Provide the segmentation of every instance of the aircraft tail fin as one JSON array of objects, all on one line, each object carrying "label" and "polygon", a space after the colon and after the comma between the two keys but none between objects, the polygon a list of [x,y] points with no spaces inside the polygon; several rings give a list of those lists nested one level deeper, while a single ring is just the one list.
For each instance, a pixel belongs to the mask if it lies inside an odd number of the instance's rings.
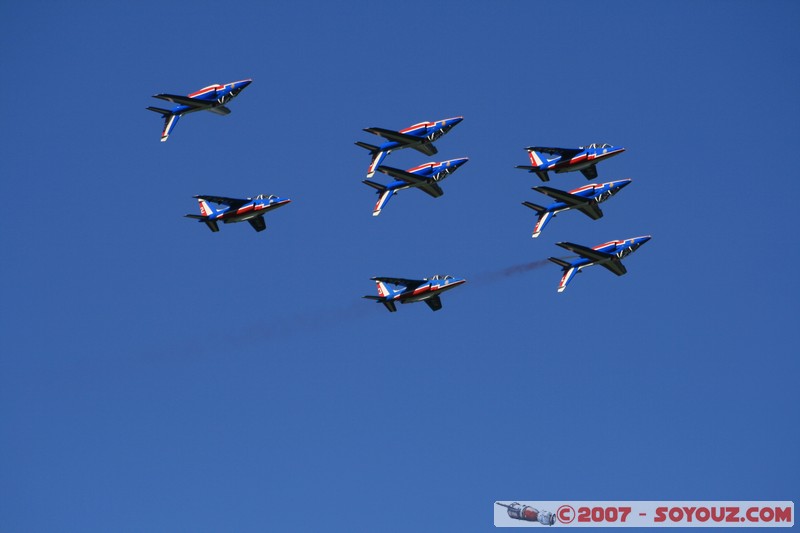
[{"label": "aircraft tail fin", "polygon": [[161,142],[165,142],[177,123],[181,115],[172,113],[172,111],[166,109],[154,107],[147,107],[147,109],[161,114],[165,122],[161,137]]},{"label": "aircraft tail fin", "polygon": [[533,166],[537,168],[541,168],[545,164],[549,162],[547,157],[541,153],[533,149],[528,149],[529,157]]},{"label": "aircraft tail fin", "polygon": [[384,159],[391,151],[383,151],[377,146],[358,141],[355,144],[368,150],[373,157],[372,161],[368,169],[367,177],[372,177],[378,167],[382,163]]},{"label": "aircraft tail fin", "polygon": [[379,198],[374,207],[373,212],[373,216],[378,216],[393,195],[394,190],[390,189],[379,183],[368,180],[363,180],[364,183],[371,187],[375,188],[378,192]]},{"label": "aircraft tail fin", "polygon": [[549,211],[545,208],[533,203],[529,202],[523,202],[523,205],[530,208],[534,210],[538,213],[538,220],[536,224],[532,233],[532,238],[537,238],[545,226],[550,220],[553,216],[553,212]]},{"label": "aircraft tail fin", "polygon": [[375,153],[374,152],[372,161],[368,169],[367,177],[372,177],[377,169],[381,164],[390,151],[379,151]]},{"label": "aircraft tail fin", "polygon": [[569,283],[580,270],[580,269],[561,259],[554,257],[550,257],[549,260],[554,263],[562,267],[563,275],[559,283],[558,290],[559,294],[564,291]]},{"label": "aircraft tail fin", "polygon": [[381,192],[379,198],[374,207],[373,212],[373,216],[378,216],[382,210],[386,205],[394,193],[394,189],[386,189]]},{"label": "aircraft tail fin", "polygon": [[565,271],[559,283],[558,290],[559,293],[563,292],[566,288],[568,284],[574,277],[574,276],[579,270],[575,267],[571,267]]},{"label": "aircraft tail fin", "polygon": [[217,212],[208,202],[208,201],[202,198],[199,198],[198,201],[201,213],[202,216],[207,217],[211,216]]},{"label": "aircraft tail fin", "polygon": [[363,298],[374,300],[379,303],[381,303],[391,312],[396,312],[396,303],[392,300],[386,298],[401,291],[399,290],[393,290],[388,287],[385,282],[380,281],[376,281],[378,293],[378,296],[368,295],[364,296]]}]

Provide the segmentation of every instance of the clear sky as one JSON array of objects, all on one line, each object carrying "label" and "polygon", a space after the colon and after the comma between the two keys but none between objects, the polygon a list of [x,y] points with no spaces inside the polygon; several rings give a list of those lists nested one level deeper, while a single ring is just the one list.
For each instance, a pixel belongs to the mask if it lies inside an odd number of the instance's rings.
[{"label": "clear sky", "polygon": [[[800,495],[797,235],[800,9],[797,2],[240,2],[6,2],[0,6],[0,78],[5,89],[0,165],[4,200],[0,377],[0,531],[479,531],[491,529],[494,500],[797,500]],[[601,221],[566,212],[531,240],[534,214],[520,202],[544,203],[535,176],[512,168],[527,163],[525,145],[576,146],[596,142],[623,145],[628,151],[599,166],[599,181],[629,177],[635,181],[604,207]],[[468,156],[471,161],[441,184],[446,194],[436,200],[414,190],[399,194],[376,219],[370,215],[376,194],[361,183],[370,157],[354,141],[375,142],[365,127],[403,128],[417,122],[461,115],[465,120],[441,140],[435,158],[404,149],[386,161],[404,169],[432,160]],[[590,245],[647,233],[654,239],[626,260],[627,276],[589,268],[558,295],[559,267],[548,263],[521,273],[512,268],[564,253],[555,243],[564,240]],[[146,109],[156,92],[187,94],[207,85],[247,78],[255,80],[232,104],[229,117],[200,113],[183,117],[167,143],[159,143],[162,120]],[[289,197],[294,203],[267,216],[267,232],[255,233],[247,224],[225,225],[218,234],[182,215],[198,212],[194,194],[251,197],[259,192]],[[360,296],[376,292],[370,276],[423,277],[439,273],[464,276],[469,282],[445,295],[439,313],[422,304],[403,306],[394,314]],[[554,175],[550,185],[567,190],[587,183],[580,173]]]}]

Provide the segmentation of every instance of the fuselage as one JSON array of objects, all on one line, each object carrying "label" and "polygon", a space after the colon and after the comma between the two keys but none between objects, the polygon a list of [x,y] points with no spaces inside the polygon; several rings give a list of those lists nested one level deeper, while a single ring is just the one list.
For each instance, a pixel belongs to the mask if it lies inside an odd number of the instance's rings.
[{"label": "fuselage", "polygon": [[604,148],[587,148],[582,152],[567,160],[561,160],[560,155],[557,160],[549,162],[545,169],[552,170],[558,173],[583,170],[604,160],[624,152],[625,148],[609,146]]},{"label": "fuselage", "polygon": [[[590,201],[601,203],[608,199],[624,187],[631,183],[632,179],[624,179],[600,184],[590,184],[568,191],[572,195],[583,197]],[[556,201],[545,209],[556,214],[576,207],[561,201]]]},{"label": "fuselage", "polygon": [[[206,87],[188,95],[188,98],[195,99],[201,102],[208,103],[212,103],[211,107],[216,107],[224,105],[234,98],[245,88],[252,83],[252,79],[246,79],[229,83],[224,85],[214,84]],[[171,109],[172,114],[185,114],[205,109],[187,105],[179,104]]]},{"label": "fuselage", "polygon": [[[623,240],[613,240],[593,247],[592,249],[600,252],[613,255],[621,259],[634,252],[641,246],[651,239],[651,236],[643,236],[635,237]],[[603,264],[612,260],[611,258],[600,260],[595,260],[581,257],[570,264],[579,270],[588,266]]]},{"label": "fuselage", "polygon": [[227,224],[246,221],[259,216],[263,216],[267,212],[287,204],[292,200],[275,197],[268,197],[266,198],[257,198],[235,209],[228,206],[217,212],[209,217],[210,220],[217,220]]},{"label": "fuselage", "polygon": [[[441,162],[430,162],[405,170],[409,173],[436,182],[441,181],[468,161],[468,158],[459,158]],[[419,186],[402,180],[397,179],[386,185],[386,188],[396,191],[415,187]]]},{"label": "fuselage", "polygon": [[[441,137],[463,120],[463,117],[454,117],[433,122],[422,122],[408,127],[399,131],[402,134],[419,138],[419,143],[432,142]],[[395,141],[386,141],[379,146],[379,151],[388,152],[397,149],[409,146],[409,144]]]},{"label": "fuselage", "polygon": [[412,290],[406,290],[397,294],[389,299],[398,301],[402,304],[422,301],[431,298],[466,282],[464,278],[454,278],[446,275],[443,279],[432,279]]}]

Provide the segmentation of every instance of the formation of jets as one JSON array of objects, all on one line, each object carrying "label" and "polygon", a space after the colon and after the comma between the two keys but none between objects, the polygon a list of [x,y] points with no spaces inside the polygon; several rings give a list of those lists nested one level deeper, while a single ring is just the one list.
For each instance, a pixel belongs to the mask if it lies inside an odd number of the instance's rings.
[{"label": "formation of jets", "polygon": [[[565,191],[546,186],[537,186],[532,189],[555,200],[551,205],[545,207],[526,201],[522,204],[538,213],[538,218],[532,234],[533,238],[539,237],[546,224],[560,212],[576,209],[595,221],[603,216],[599,204],[609,199],[631,183],[632,179],[622,179],[599,184],[591,184]],[[552,170],[556,173],[579,171],[589,180],[596,178],[598,174],[596,166],[599,162],[624,152],[625,148],[603,143],[595,143],[587,146],[572,148],[527,147],[528,152],[532,165],[515,167],[534,173],[544,182],[549,181],[548,171]],[[620,276],[628,271],[622,263],[621,259],[636,250],[643,244],[650,240],[650,235],[622,240],[614,240],[596,246],[592,248],[568,242],[560,242],[555,244],[578,255],[577,259],[570,261],[554,257],[548,259],[562,267],[563,274],[557,290],[562,293],[574,276],[588,266],[601,265]],[[556,156],[548,159],[545,154]]]},{"label": "formation of jets", "polygon": [[[469,160],[465,157],[436,162],[429,162],[404,170],[382,164],[392,151],[411,148],[431,157],[439,152],[433,143],[462,121],[464,117],[454,117],[430,122],[421,122],[400,130],[371,127],[363,131],[382,137],[384,141],[378,146],[359,141],[355,144],[369,151],[371,158],[366,177],[371,179],[377,171],[393,179],[387,185],[365,178],[363,183],[376,190],[379,196],[372,213],[376,217],[399,190],[418,189],[435,198],[445,194],[439,183]],[[522,204],[539,214],[531,237],[537,238],[550,220],[560,213],[574,209],[595,220],[604,216],[598,205],[607,200],[631,183],[632,179],[622,179],[599,184],[590,184],[567,191],[545,186],[532,187],[536,191],[553,199],[554,203],[545,207],[526,201]],[[266,229],[264,214],[292,202],[289,198],[260,194],[251,198],[234,198],[205,195],[196,195],[201,213],[184,215],[205,224],[213,232],[219,232],[219,223],[248,222],[257,233]],[[549,181],[549,170],[558,173],[579,171],[590,181],[598,176],[597,163],[624,152],[624,148],[607,144],[592,144],[576,148],[527,147],[531,165],[517,167],[536,174],[543,182]],[[389,277],[373,277],[379,294],[363,296],[384,305],[390,312],[396,312],[398,303],[425,302],[434,312],[442,309],[441,294],[466,282],[464,278],[447,275],[435,275],[429,278],[413,279]],[[599,265],[620,276],[627,272],[621,260],[651,239],[650,235],[606,242],[591,248],[569,242],[558,242],[557,245],[577,255],[577,259],[550,257],[551,261],[562,267],[563,274],[557,292],[562,292],[577,273],[590,266]],[[252,83],[251,78],[221,85],[213,84],[186,96],[162,93],[153,96],[177,105],[169,109],[146,107],[160,114],[164,120],[161,141],[167,140],[182,115],[198,111],[208,111],[221,115],[231,114],[226,105]],[[221,207],[212,207],[211,202]]]}]

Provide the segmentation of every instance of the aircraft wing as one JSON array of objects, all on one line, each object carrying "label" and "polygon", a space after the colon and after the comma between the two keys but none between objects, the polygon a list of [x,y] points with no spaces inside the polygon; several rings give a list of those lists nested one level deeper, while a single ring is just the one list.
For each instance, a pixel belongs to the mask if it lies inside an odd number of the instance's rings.
[{"label": "aircraft wing", "polygon": [[598,251],[591,248],[576,244],[567,242],[558,242],[557,245],[594,262],[607,261],[612,258],[617,257],[613,254]]},{"label": "aircraft wing", "polygon": [[247,220],[257,233],[266,229],[266,224],[263,215],[253,218]]},{"label": "aircraft wing", "polygon": [[591,180],[597,178],[598,174],[597,170],[596,165],[592,165],[580,171],[584,176],[585,176],[587,180]]},{"label": "aircraft wing", "polygon": [[546,186],[540,186],[538,187],[533,187],[533,189],[554,199],[562,202],[573,208],[576,208],[594,220],[601,218],[603,214],[596,203],[586,198]]},{"label": "aircraft wing", "polygon": [[390,283],[396,285],[400,285],[404,286],[409,289],[415,288],[421,285],[427,281],[425,280],[416,280],[400,278],[384,277],[373,277],[372,280],[377,281],[381,281],[386,283]]},{"label": "aircraft wing", "polygon": [[388,140],[404,144],[414,144],[426,140],[425,138],[409,135],[395,131],[382,128],[372,127],[374,128],[365,128],[364,131],[380,136]]},{"label": "aircraft wing", "polygon": [[525,149],[529,151],[533,150],[534,151],[547,153],[553,155],[558,155],[562,156],[562,159],[570,159],[584,150],[581,149],[555,148],[549,147],[528,147]]},{"label": "aircraft wing", "polygon": [[411,145],[410,147],[428,156],[432,156],[438,153],[438,149],[430,142],[423,142],[425,143]]},{"label": "aircraft wing", "polygon": [[184,105],[196,108],[211,108],[215,102],[203,101],[185,96],[168,94],[157,94],[152,97]]},{"label": "aircraft wing", "polygon": [[225,106],[219,105],[221,106],[211,107],[207,109],[213,113],[220,115],[227,115],[231,113],[231,110]]},{"label": "aircraft wing", "polygon": [[424,301],[433,311],[437,311],[441,309],[442,305],[440,297],[438,295],[424,300]]},{"label": "aircraft wing", "polygon": [[433,197],[438,197],[443,195],[443,191],[439,185],[432,181],[426,178],[422,178],[412,173],[391,167],[384,166],[380,166],[377,170],[397,179],[405,182],[414,187],[419,188]]},{"label": "aircraft wing", "polygon": [[215,203],[227,205],[233,207],[237,207],[243,205],[250,200],[244,199],[239,199],[216,196],[201,195],[197,195],[193,198],[201,199]]},{"label": "aircraft wing", "polygon": [[602,263],[604,264],[600,265],[606,268],[618,276],[621,276],[627,273],[626,267],[624,266],[619,258],[615,256],[610,262]]}]

